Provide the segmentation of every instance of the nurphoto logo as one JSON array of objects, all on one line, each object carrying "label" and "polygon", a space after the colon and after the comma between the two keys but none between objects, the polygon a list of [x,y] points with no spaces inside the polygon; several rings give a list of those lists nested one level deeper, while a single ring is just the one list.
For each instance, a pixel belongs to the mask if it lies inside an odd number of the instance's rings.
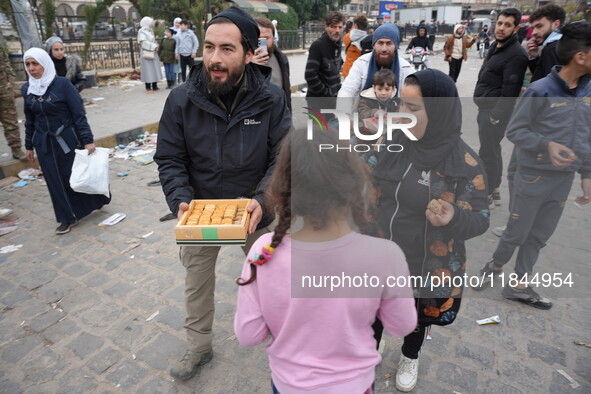
[{"label": "nurphoto logo", "polygon": [[[308,118],[307,123],[307,140],[313,140],[314,126],[315,124],[321,131],[328,130],[329,125],[325,118],[322,114],[333,114],[338,124],[338,138],[344,144],[319,144],[319,151],[328,150],[345,150],[360,153],[368,152],[372,150],[378,152],[384,150],[395,153],[403,151],[403,146],[399,144],[389,143],[393,138],[393,133],[398,130],[404,133],[406,137],[413,141],[417,141],[417,138],[411,133],[409,129],[415,126],[417,122],[416,116],[412,114],[397,112],[393,113],[389,112],[383,117],[377,117],[376,121],[375,130],[361,132],[359,125],[359,115],[356,111],[351,115],[344,111],[340,111],[333,109],[320,109],[320,113],[308,107],[303,107],[308,110],[307,114]],[[357,143],[357,141],[363,141],[367,143]],[[351,134],[351,125],[353,130],[353,134]]]}]

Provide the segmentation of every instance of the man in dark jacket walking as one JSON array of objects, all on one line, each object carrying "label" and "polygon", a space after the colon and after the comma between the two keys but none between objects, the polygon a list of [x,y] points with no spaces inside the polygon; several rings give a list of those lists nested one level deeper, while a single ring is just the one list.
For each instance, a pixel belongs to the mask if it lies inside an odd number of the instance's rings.
[{"label": "man in dark jacket walking", "polygon": [[[251,64],[253,53],[257,47],[260,31],[254,19],[236,6],[217,14],[209,23],[205,32],[203,62],[193,67],[186,83],[170,92],[159,125],[159,141],[155,156],[164,193],[171,212],[177,213],[179,218],[187,210],[192,199],[229,199],[243,197],[252,198],[246,210],[250,213],[249,237],[243,249],[247,251],[258,236],[268,231],[267,226],[272,222],[272,212],[267,212],[263,203],[263,197],[275,164],[275,158],[279,144],[290,128],[291,118],[282,89],[269,82],[270,68]],[[199,366],[209,362],[212,357],[215,275],[215,264],[220,246],[181,246],[179,256],[187,272],[185,290],[187,315],[185,327],[189,344],[186,354],[172,366],[170,373],[175,379],[186,380],[195,375]]]},{"label": "man in dark jacket walking", "polygon": [[479,155],[483,161],[487,174],[489,189],[489,206],[494,207],[493,198],[500,203],[500,196],[498,191],[501,181],[502,170],[501,141],[504,136],[506,127],[513,110],[516,98],[520,92],[528,60],[525,51],[518,42],[516,34],[519,28],[521,14],[517,9],[507,8],[500,13],[495,28],[496,45],[492,46],[480,70],[474,93],[474,101],[479,109],[477,120],[479,128],[480,149]]},{"label": "man in dark jacket walking", "polygon": [[[313,42],[309,49],[309,54],[306,66],[305,74],[305,78],[308,85],[307,98],[323,97],[330,98],[334,98],[334,103],[336,103],[336,96],[341,86],[340,73],[343,62],[341,55],[341,50],[342,44],[341,40],[345,18],[340,12],[333,11],[327,14],[325,25],[325,32],[320,38]],[[327,108],[325,103],[322,107]],[[309,105],[312,105],[308,99]]]},{"label": "man in dark jacket walking", "polygon": [[261,17],[259,18],[254,18],[260,30],[260,35],[259,39],[266,39],[266,48],[259,47],[255,51],[252,60],[253,63],[269,67],[271,68],[271,82],[282,88],[284,90],[288,107],[291,111],[291,91],[289,63],[287,57],[278,47],[274,42],[275,32],[275,28],[271,20]]}]

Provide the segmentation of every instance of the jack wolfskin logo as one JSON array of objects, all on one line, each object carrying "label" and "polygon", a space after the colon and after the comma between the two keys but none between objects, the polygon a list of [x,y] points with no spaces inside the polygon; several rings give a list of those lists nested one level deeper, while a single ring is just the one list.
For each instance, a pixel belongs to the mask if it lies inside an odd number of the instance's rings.
[{"label": "jack wolfskin logo", "polygon": [[244,125],[256,125],[261,124],[261,121],[258,121],[254,119],[244,119]]}]

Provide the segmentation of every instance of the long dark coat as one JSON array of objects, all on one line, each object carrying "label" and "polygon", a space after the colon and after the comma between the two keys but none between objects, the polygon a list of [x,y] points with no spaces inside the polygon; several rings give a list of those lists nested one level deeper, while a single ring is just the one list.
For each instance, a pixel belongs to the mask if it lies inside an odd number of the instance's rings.
[{"label": "long dark coat", "polygon": [[93,195],[75,192],[70,188],[69,180],[75,155],[74,149],[83,149],[84,145],[93,143],[93,136],[85,115],[85,111],[79,93],[69,80],[63,77],[56,77],[42,97],[27,93],[29,83],[23,84],[22,91],[26,119],[25,126],[25,146],[27,150],[35,150],[47,184],[55,213],[56,219],[59,223],[72,223],[88,215],[93,211],[109,203],[111,198],[103,195]]}]

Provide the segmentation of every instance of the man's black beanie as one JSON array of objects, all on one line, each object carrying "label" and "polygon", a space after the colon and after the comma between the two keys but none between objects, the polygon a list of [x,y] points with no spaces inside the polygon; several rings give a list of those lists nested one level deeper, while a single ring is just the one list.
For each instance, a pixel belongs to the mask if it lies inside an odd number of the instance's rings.
[{"label": "man's black beanie", "polygon": [[238,27],[242,34],[246,39],[250,48],[253,52],[258,46],[258,42],[260,34],[260,30],[256,22],[248,13],[241,9],[233,6],[221,12],[211,19],[210,24],[215,18],[224,17],[230,20]]}]

